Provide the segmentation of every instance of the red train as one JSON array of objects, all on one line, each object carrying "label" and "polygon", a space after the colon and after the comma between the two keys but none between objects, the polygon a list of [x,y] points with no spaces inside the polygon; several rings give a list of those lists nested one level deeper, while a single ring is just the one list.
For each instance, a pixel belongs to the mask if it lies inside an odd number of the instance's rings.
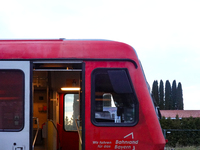
[{"label": "red train", "polygon": [[165,145],[165,141],[158,119],[155,107],[152,100],[143,71],[135,51],[132,47],[126,44],[118,42],[102,40],[68,40],[61,39],[57,40],[0,40],[0,142],[0,149],[9,150],[62,150],[109,150],[113,149],[118,150],[163,150]]}]

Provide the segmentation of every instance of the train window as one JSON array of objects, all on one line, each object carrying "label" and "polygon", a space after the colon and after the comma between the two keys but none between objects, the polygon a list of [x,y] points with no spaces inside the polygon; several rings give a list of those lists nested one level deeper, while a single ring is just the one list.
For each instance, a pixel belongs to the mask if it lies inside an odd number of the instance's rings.
[{"label": "train window", "polygon": [[136,124],[138,119],[138,103],[137,98],[133,89],[132,83],[130,79],[129,74],[127,69],[106,69],[100,68],[94,70],[92,76],[92,123],[98,126],[131,126]]},{"label": "train window", "polygon": [[0,130],[1,132],[6,131],[18,131],[22,130],[24,123],[24,73],[20,70],[0,70]]},{"label": "train window", "polygon": [[[65,94],[64,99],[64,125],[65,123],[64,129],[67,131],[72,131],[77,130],[76,124],[75,120],[80,118],[78,118],[79,116],[79,94]],[[79,123],[78,121],[77,123]]]}]

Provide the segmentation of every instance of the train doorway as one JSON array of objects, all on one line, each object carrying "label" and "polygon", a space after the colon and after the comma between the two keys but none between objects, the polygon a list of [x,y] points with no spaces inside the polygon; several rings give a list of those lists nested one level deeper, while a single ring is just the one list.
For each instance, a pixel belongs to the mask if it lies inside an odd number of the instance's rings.
[{"label": "train doorway", "polygon": [[83,64],[80,62],[73,62],[67,63],[55,62],[51,63],[47,62],[33,62],[33,81],[32,85],[33,89],[33,126],[32,124],[33,130],[33,144],[34,150],[61,150],[70,149],[77,150],[81,149],[81,141],[82,137],[81,132],[82,126],[81,122],[82,116],[81,112],[82,100],[82,68]]}]

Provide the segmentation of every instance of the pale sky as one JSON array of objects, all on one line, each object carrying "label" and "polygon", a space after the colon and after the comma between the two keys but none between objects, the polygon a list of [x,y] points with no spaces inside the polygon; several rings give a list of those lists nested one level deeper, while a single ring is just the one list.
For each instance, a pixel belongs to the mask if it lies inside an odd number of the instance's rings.
[{"label": "pale sky", "polygon": [[153,0],[149,1],[135,0],[58,0],[5,0],[0,0],[0,39],[42,39],[51,38],[56,39],[60,38],[73,39],[104,39],[118,41],[126,43],[134,47],[142,64],[147,80],[151,86],[154,80],[158,80],[162,79],[164,83],[168,79],[171,84],[175,80],[182,83],[184,103],[184,109],[200,109],[200,98],[198,94],[200,91],[200,31],[200,0],[170,0],[166,1],[160,0],[157,1]]}]

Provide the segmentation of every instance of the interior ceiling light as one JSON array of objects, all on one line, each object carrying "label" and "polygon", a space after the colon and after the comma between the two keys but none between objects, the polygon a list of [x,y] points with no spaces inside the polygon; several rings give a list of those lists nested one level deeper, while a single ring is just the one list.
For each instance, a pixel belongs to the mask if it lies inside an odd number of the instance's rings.
[{"label": "interior ceiling light", "polygon": [[60,89],[63,91],[79,91],[80,89],[80,87],[64,87]]}]

